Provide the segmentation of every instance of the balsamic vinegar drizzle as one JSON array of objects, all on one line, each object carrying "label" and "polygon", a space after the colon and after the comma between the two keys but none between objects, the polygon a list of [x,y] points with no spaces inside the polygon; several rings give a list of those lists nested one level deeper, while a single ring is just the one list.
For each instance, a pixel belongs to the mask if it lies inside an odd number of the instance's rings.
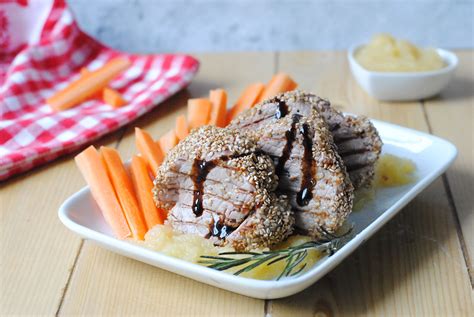
[{"label": "balsamic vinegar drizzle", "polygon": [[[301,168],[302,178],[300,190],[297,194],[296,199],[298,205],[303,206],[308,205],[313,196],[312,192],[314,185],[314,179],[316,171],[312,154],[312,139],[310,135],[308,123],[304,123],[301,127],[299,131],[303,138],[304,155],[301,164]],[[275,171],[277,174],[281,174],[286,163],[290,156],[296,136],[296,125],[299,121],[301,116],[296,114],[293,115],[293,121],[290,130],[285,132],[286,143],[281,156],[278,161]],[[278,100],[278,106],[275,115],[275,119],[280,119],[286,116],[289,110],[287,105],[284,101]]]},{"label": "balsamic vinegar drizzle", "polygon": [[211,161],[207,161],[199,159],[195,159],[192,166],[191,173],[191,177],[193,181],[194,185],[193,198],[193,202],[192,209],[197,217],[202,215],[203,211],[203,193],[204,191],[203,186],[208,174],[216,165],[215,160]]},{"label": "balsamic vinegar drizzle", "polygon": [[300,129],[300,133],[301,133],[303,137],[303,141],[304,151],[301,168],[302,177],[301,188],[297,194],[296,199],[298,205],[303,206],[308,205],[313,196],[312,192],[314,185],[314,181],[316,170],[312,154],[312,141],[311,137],[309,133],[309,125],[305,122]]},{"label": "balsamic vinegar drizzle", "polygon": [[[219,161],[227,161],[231,159],[241,157],[249,154],[243,154],[239,155],[223,156],[210,161],[206,161],[201,159],[196,158],[193,163],[190,176],[194,184],[192,209],[197,218],[203,214],[203,198],[204,190],[203,186],[209,172],[215,167]],[[261,154],[261,152],[255,152],[255,156]]]},{"label": "balsamic vinegar drizzle", "polygon": [[[203,205],[204,183],[210,171],[215,167],[219,161],[227,161],[231,159],[244,156],[249,154],[243,154],[239,155],[233,155],[229,156],[227,155],[208,161],[196,158],[193,163],[190,175],[194,185],[192,209],[197,218],[201,216],[204,210]],[[214,220],[211,236],[217,237],[222,240],[236,229],[221,223],[223,222],[218,218]],[[261,151],[256,151],[254,155],[261,155]]]},{"label": "balsamic vinegar drizzle", "polygon": [[280,119],[284,117],[288,114],[288,106],[285,101],[279,100],[278,101],[278,107],[275,113],[275,117],[276,119]]},{"label": "balsamic vinegar drizzle", "polygon": [[[312,191],[314,187],[314,179],[316,171],[312,154],[312,141],[309,130],[309,125],[305,122],[300,128],[299,132],[303,137],[303,142],[304,152],[301,169],[302,175],[301,189],[297,194],[296,198],[298,205],[303,206],[307,205],[313,196]],[[226,161],[234,157],[226,156],[211,161],[207,161],[196,158],[193,163],[191,171],[191,177],[194,185],[192,209],[197,218],[201,216],[204,210],[203,205],[204,183],[210,171],[216,166],[218,161]],[[276,174],[281,174],[285,165],[289,158],[297,135],[296,126],[302,115],[294,114],[292,118],[291,130],[285,131],[286,143],[275,169]],[[235,229],[222,224],[220,220],[215,221],[211,235],[222,239]],[[275,113],[275,118],[280,119],[286,116],[289,112],[288,106],[285,101],[278,100],[278,107]]]},{"label": "balsamic vinegar drizzle", "polygon": [[289,158],[293,147],[293,144],[296,138],[296,124],[299,122],[300,116],[295,114],[292,118],[293,119],[290,130],[289,130],[285,132],[286,142],[285,146],[283,149],[281,157],[278,160],[278,162],[275,169],[275,173],[278,175],[279,174],[283,171],[285,164]]},{"label": "balsamic vinegar drizzle", "polygon": [[218,221],[214,221],[213,230],[212,228],[211,236],[217,237],[221,239],[225,238],[228,235],[234,231],[234,228],[223,225],[220,220],[216,220]]}]

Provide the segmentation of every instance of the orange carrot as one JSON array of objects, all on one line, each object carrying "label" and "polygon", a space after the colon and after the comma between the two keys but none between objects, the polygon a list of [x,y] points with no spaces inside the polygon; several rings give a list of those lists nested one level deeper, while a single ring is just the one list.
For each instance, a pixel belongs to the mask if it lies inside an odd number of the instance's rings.
[{"label": "orange carrot", "polygon": [[226,124],[226,115],[227,111],[226,107],[227,101],[227,95],[225,90],[221,89],[217,89],[215,90],[211,90],[209,96],[210,102],[211,100],[212,107],[209,124],[219,127],[224,127]]},{"label": "orange carrot", "polygon": [[258,99],[265,87],[263,83],[255,83],[246,87],[246,88],[235,104],[227,113],[227,123],[228,123],[239,114],[243,111],[252,107],[256,104]]},{"label": "orange carrot", "polygon": [[127,104],[126,100],[123,98],[119,92],[111,88],[105,87],[103,90],[102,98],[104,102],[110,105],[114,108],[118,108],[123,106]]},{"label": "orange carrot", "polygon": [[179,141],[178,137],[177,137],[174,129],[172,129],[165,134],[159,139],[159,143],[161,150],[165,153],[166,153],[170,150],[176,145],[177,145]]},{"label": "orange carrot", "polygon": [[188,99],[188,121],[190,129],[192,129],[208,124],[209,120],[210,113],[212,106],[211,102],[208,99],[201,98],[197,99]]},{"label": "orange carrot", "polygon": [[130,236],[131,232],[124,214],[119,202],[112,184],[107,173],[106,167],[99,154],[93,146],[90,146],[75,157],[75,161],[78,167],[90,188],[92,195],[97,203],[106,221],[112,229],[114,233],[118,238],[123,239]]},{"label": "orange carrot", "polygon": [[70,84],[65,88],[46,100],[47,103],[56,111],[64,110],[77,105],[105,88],[112,79],[121,72],[130,66],[130,60],[123,58],[115,58],[106,63],[104,66],[96,70],[83,75],[78,79]]},{"label": "orange carrot", "polygon": [[189,133],[189,129],[187,121],[185,116],[183,115],[181,115],[176,118],[176,120],[175,131],[176,135],[179,139],[180,140],[184,139]]},{"label": "orange carrot", "polygon": [[298,86],[296,82],[294,82],[292,78],[288,75],[284,73],[279,73],[274,75],[270,81],[266,86],[259,98],[259,102],[273,97],[280,93],[281,93],[293,90]]},{"label": "orange carrot", "polygon": [[140,209],[143,213],[147,227],[150,229],[157,224],[163,224],[166,217],[164,211],[158,209],[155,204],[152,195],[153,183],[150,177],[146,162],[143,158],[136,155],[132,157],[131,166],[131,173],[135,192],[137,196]]},{"label": "orange carrot", "polygon": [[117,150],[106,147],[101,147],[101,154],[107,168],[108,174],[111,180],[118,198],[123,210],[128,223],[132,232],[133,237],[139,240],[143,240],[144,236],[147,231],[147,228],[135,194],[132,182],[128,175]]},{"label": "orange carrot", "polygon": [[156,173],[163,160],[164,156],[162,151],[159,146],[155,143],[150,135],[145,131],[138,128],[135,128],[136,147],[148,164],[153,173],[154,176],[156,176]]},{"label": "orange carrot", "polygon": [[[91,99],[100,99],[102,98],[103,90],[98,92],[97,92],[89,97]],[[81,76],[84,76],[90,73],[90,72],[86,67],[82,67],[80,71]]]},{"label": "orange carrot", "polygon": [[81,68],[80,73],[82,76],[88,75],[90,72],[86,67],[82,67],[84,68]]}]

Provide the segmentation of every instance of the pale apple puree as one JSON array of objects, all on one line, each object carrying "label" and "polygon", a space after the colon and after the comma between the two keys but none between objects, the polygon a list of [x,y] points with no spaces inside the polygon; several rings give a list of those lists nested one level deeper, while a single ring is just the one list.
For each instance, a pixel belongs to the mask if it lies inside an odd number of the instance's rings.
[{"label": "pale apple puree", "polygon": [[435,49],[429,48],[425,49],[417,47],[408,41],[397,39],[387,34],[380,34],[373,37],[371,42],[359,49],[355,53],[355,57],[358,63],[368,70],[372,71],[387,72],[417,72],[437,70],[443,68],[445,65],[444,61]]},{"label": "pale apple puree", "polygon": [[[235,251],[230,247],[217,247],[209,240],[199,236],[191,234],[185,234],[174,231],[168,225],[157,225],[148,231],[143,242],[134,242],[156,251],[191,262],[198,263],[202,260],[201,255],[207,255],[216,256],[222,252]],[[270,265],[264,264],[240,275],[242,276],[257,279],[270,280],[277,278],[282,271],[286,263],[285,261],[280,261]],[[304,265],[304,271],[312,267],[323,255],[322,253],[311,248],[303,262],[294,269],[297,271]],[[312,240],[306,236],[295,235],[288,238],[287,240],[276,246],[272,249],[284,249],[302,244]],[[242,268],[239,266],[226,271],[232,273]],[[254,250],[253,251],[260,252],[265,250]]]}]

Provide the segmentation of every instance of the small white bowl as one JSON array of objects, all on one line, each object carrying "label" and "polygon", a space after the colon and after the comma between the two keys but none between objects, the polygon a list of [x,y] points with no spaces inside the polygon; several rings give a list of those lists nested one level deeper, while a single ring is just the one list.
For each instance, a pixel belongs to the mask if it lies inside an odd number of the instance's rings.
[{"label": "small white bowl", "polygon": [[364,45],[356,45],[351,47],[348,53],[348,58],[351,70],[353,75],[361,87],[370,95],[380,100],[389,101],[403,101],[424,99],[435,95],[445,88],[451,79],[458,64],[458,57],[452,52],[438,48],[437,51],[445,62],[446,66],[439,70],[420,72],[382,72],[370,71],[366,69],[358,63],[354,56],[355,52]]}]

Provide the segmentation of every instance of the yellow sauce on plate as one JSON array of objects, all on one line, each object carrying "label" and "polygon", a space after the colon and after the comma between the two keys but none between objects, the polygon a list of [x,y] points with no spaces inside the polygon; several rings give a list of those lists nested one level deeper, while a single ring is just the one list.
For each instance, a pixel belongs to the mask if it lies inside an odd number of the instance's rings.
[{"label": "yellow sauce on plate", "polygon": [[359,64],[369,71],[389,72],[417,72],[437,70],[445,67],[445,63],[435,49],[422,49],[407,41],[395,38],[387,34],[380,34],[373,37],[371,42],[359,49],[355,53],[355,58]]},{"label": "yellow sauce on plate", "polygon": [[[172,228],[166,225],[157,225],[148,231],[143,242],[137,242],[140,244],[155,251],[163,253],[167,255],[195,263],[199,262],[201,255],[217,256],[221,252],[226,252],[235,251],[230,247],[217,247],[209,240],[193,234],[183,234],[172,230]],[[285,265],[285,261],[281,261],[270,265],[262,265],[240,275],[245,277],[266,280],[272,280],[277,278],[280,274]],[[273,248],[275,250],[280,249],[284,249],[311,241],[310,237],[298,235],[290,237],[286,240]],[[308,250],[308,254],[305,260],[295,268],[295,272],[304,265],[306,270],[312,267],[320,258],[322,254],[315,250]],[[238,271],[241,267],[237,266],[225,272],[231,273]],[[252,250],[255,252],[259,252],[267,250]]]},{"label": "yellow sauce on plate", "polygon": [[379,159],[376,166],[373,186],[366,188],[360,188],[355,193],[353,211],[357,211],[362,210],[367,203],[374,199],[377,188],[392,187],[405,185],[413,182],[415,179],[416,166],[411,160],[388,154],[384,154]]},{"label": "yellow sauce on plate", "polygon": [[415,180],[415,175],[416,167],[414,163],[410,160],[393,155],[389,154],[385,154],[380,157],[376,167],[375,178],[375,187],[391,187],[405,185],[411,183]]}]

